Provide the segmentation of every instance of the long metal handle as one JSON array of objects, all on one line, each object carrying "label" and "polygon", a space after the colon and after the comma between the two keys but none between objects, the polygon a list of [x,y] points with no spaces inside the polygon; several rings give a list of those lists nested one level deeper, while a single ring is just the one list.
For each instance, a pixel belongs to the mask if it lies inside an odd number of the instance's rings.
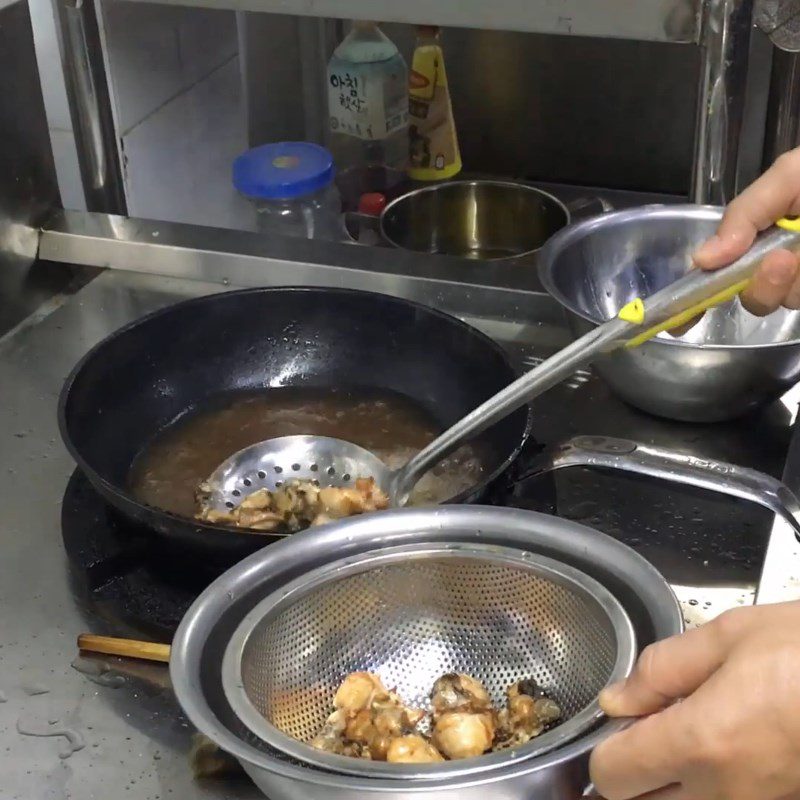
[{"label": "long metal handle", "polygon": [[601,353],[617,346],[636,346],[651,338],[661,331],[689,321],[705,309],[730,299],[742,290],[765,255],[775,249],[788,248],[793,249],[800,245],[800,231],[776,226],[761,234],[748,252],[730,266],[714,271],[692,270],[675,282],[645,299],[632,302],[615,318],[599,326],[548,359],[478,407],[436,439],[394,474],[391,493],[398,504],[403,504],[418,479],[430,468],[462,444],[558,383],[579,367],[589,362]]},{"label": "long metal handle", "polygon": [[579,436],[546,451],[538,456],[534,466],[517,479],[516,483],[560,469],[579,466],[619,470],[691,486],[750,501],[766,508],[785,519],[800,539],[800,501],[794,493],[780,481],[762,472],[724,462],[677,453],[628,440],[601,436]]},{"label": "long metal handle", "polygon": [[474,410],[438,437],[393,475],[390,493],[398,505],[404,504],[410,491],[424,473],[464,442],[485,430],[509,414],[567,377],[597,353],[617,340],[629,324],[620,320],[612,320],[580,338],[540,364]]}]

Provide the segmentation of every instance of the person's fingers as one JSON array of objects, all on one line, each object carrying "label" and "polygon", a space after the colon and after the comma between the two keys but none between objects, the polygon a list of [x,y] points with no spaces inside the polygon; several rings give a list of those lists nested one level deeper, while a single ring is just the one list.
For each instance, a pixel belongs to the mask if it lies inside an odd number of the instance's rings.
[{"label": "person's fingers", "polygon": [[702,312],[690,320],[677,327],[669,329],[667,333],[672,336],[677,338],[682,336],[694,327],[703,317],[705,312]]},{"label": "person's fingers", "polygon": [[743,292],[741,297],[743,305],[752,313],[760,316],[764,316],[773,312],[788,300],[790,294],[798,277],[798,257],[788,250],[778,250],[770,253],[764,258],[747,289]]},{"label": "person's fingers", "polygon": [[652,793],[635,798],[635,800],[702,800],[704,799],[689,793],[680,785],[675,785]]},{"label": "person's fingers", "polygon": [[607,800],[630,800],[672,786],[678,778],[677,771],[684,758],[686,736],[680,721],[680,706],[673,706],[661,712],[638,721],[625,730],[611,737],[596,747],[590,759],[590,770],[591,780],[598,793]]},{"label": "person's fingers", "polygon": [[695,264],[704,269],[714,269],[731,262],[743,254],[751,245],[758,231],[766,229],[779,218],[800,213],[800,151],[794,151],[781,157],[757,180],[746,189],[728,206],[716,235],[698,249],[694,256]]},{"label": "person's fingers", "polygon": [[798,272],[794,282],[783,302],[783,306],[788,309],[795,310],[800,310],[800,261],[798,264]]},{"label": "person's fingers", "polygon": [[[640,796],[634,800],[703,800],[703,798],[688,794],[681,785],[675,785]],[[602,798],[599,794],[593,793],[588,796],[588,800],[610,800],[607,798]],[[785,800],[792,800],[789,797]]]},{"label": "person's fingers", "polygon": [[613,717],[638,717],[653,713],[690,694],[720,667],[735,642],[735,635],[757,613],[756,609],[747,609],[744,613],[731,611],[702,627],[651,645],[644,650],[631,675],[625,682],[609,687],[601,692],[599,700],[603,711]]},{"label": "person's fingers", "polygon": [[723,220],[717,233],[701,245],[695,252],[692,257],[694,264],[700,268],[706,270],[716,269],[731,263],[744,254],[752,244],[758,231],[751,225],[744,225],[737,219],[729,223],[726,215]]}]

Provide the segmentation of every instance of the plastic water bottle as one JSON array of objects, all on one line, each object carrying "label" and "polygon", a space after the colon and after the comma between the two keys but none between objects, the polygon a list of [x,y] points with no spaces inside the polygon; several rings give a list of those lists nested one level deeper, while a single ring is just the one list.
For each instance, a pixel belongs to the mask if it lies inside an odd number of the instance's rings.
[{"label": "plastic water bottle", "polygon": [[394,43],[386,37],[375,23],[355,21],[351,31],[336,49],[329,63],[327,73],[330,140],[329,145],[338,169],[376,165],[404,170],[408,157],[408,74],[406,64]]}]

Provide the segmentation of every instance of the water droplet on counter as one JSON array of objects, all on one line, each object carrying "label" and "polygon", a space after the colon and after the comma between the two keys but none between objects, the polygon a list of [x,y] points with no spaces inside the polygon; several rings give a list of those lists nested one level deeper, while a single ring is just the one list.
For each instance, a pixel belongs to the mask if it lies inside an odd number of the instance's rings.
[{"label": "water droplet on counter", "polygon": [[0,703],[6,703],[8,698],[7,697],[4,691],[0,691]]},{"label": "water droplet on counter", "polygon": [[24,692],[29,696],[36,696],[46,694],[50,692],[50,689],[46,686],[42,684],[38,683],[32,683],[22,687]]},{"label": "water droplet on counter", "polygon": [[66,743],[59,752],[59,758],[66,759],[70,757],[75,752],[79,751],[85,747],[85,741],[80,732],[72,728],[64,727],[52,727],[45,729],[37,728],[36,724],[29,721],[25,723],[22,719],[18,719],[16,727],[17,731],[20,735],[39,737],[65,737]]},{"label": "water droplet on counter", "polygon": [[90,659],[79,656],[71,664],[72,668],[81,673],[90,680],[98,685],[116,689],[122,687],[126,682],[125,677],[112,671],[111,667],[107,662]]}]

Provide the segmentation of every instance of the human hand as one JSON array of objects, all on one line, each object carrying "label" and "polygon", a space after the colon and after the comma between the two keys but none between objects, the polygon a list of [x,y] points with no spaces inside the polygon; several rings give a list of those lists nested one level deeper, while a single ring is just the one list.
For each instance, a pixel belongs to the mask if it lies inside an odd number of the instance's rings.
[{"label": "human hand", "polygon": [[596,747],[591,759],[591,778],[600,796],[612,800],[800,800],[800,602],[729,611],[703,627],[653,645],[644,651],[632,676],[624,685],[601,694],[601,706],[612,717],[645,717]]},{"label": "human hand", "polygon": [[[717,269],[730,263],[745,253],[753,243],[757,233],[765,229],[782,217],[800,215],[800,148],[780,156],[774,165],[729,204],[716,234],[696,251],[694,258],[695,264],[702,269]],[[798,256],[787,250],[779,250],[771,253],[762,261],[750,285],[742,295],[742,302],[749,311],[760,316],[767,315],[782,305],[792,309],[800,309],[800,276]]]}]

